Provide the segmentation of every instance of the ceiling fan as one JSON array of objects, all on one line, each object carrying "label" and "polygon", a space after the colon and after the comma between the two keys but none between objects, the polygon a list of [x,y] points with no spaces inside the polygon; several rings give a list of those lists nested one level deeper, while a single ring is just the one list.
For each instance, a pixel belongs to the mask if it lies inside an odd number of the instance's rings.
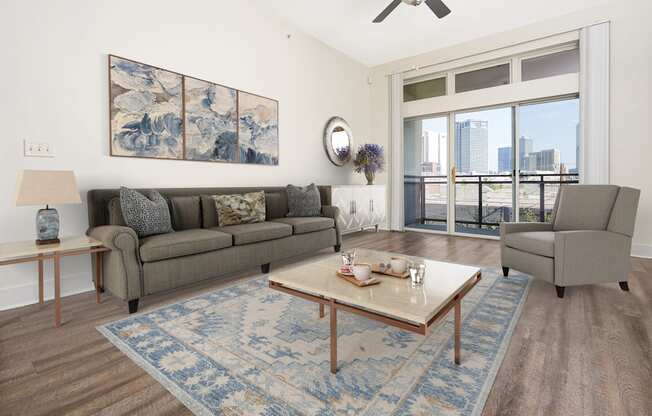
[{"label": "ceiling fan", "polygon": [[[414,6],[419,6],[424,0],[393,0],[373,21],[374,23],[378,23],[383,21],[401,2]],[[437,17],[441,19],[450,13],[452,11],[440,0],[425,0],[427,5]]]}]

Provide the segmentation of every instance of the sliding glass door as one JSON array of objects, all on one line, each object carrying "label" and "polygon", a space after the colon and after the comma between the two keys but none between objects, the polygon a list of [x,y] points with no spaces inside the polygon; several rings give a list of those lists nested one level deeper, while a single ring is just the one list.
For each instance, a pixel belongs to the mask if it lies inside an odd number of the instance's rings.
[{"label": "sliding glass door", "polygon": [[455,114],[454,134],[455,198],[455,232],[495,236],[499,235],[499,224],[504,221],[511,221],[513,217],[513,145],[513,106],[487,109],[468,112],[459,112]]},{"label": "sliding glass door", "polygon": [[404,120],[404,209],[405,227],[437,231],[448,231],[448,204],[449,182],[448,174],[449,168],[448,157],[448,116],[435,116],[423,118]]},{"label": "sliding glass door", "polygon": [[519,222],[550,222],[554,203],[560,186],[571,183],[578,183],[579,179],[580,139],[579,141],[580,113],[578,98],[527,104],[518,106],[519,126],[519,187],[517,203],[519,207]]}]

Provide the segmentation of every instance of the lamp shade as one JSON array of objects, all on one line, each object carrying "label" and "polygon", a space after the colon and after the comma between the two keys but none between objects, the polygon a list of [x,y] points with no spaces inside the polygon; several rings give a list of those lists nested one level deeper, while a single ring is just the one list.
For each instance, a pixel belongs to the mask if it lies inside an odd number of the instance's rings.
[{"label": "lamp shade", "polygon": [[16,201],[16,206],[44,205],[73,204],[78,204],[82,202],[77,188],[75,176],[73,171],[24,170],[19,173],[17,186]]}]

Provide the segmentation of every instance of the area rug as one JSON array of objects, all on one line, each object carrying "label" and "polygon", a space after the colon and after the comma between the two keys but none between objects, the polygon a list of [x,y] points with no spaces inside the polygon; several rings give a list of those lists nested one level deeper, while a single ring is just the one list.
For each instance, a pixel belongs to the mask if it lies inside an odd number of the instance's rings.
[{"label": "area rug", "polygon": [[528,276],[513,271],[507,280],[494,269],[483,269],[483,280],[464,298],[462,309],[462,361],[460,366],[453,364],[453,312],[425,337],[341,311],[338,315],[338,374],[329,373],[329,317],[319,319],[317,304],[268,289],[265,276],[99,327],[99,331],[160,383],[197,415],[440,415],[475,415],[481,413],[517,321],[530,284]]}]

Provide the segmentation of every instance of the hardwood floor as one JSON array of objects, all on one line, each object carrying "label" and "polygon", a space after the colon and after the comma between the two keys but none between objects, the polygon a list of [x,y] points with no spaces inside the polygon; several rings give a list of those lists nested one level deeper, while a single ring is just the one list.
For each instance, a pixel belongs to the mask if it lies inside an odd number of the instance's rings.
[{"label": "hardwood floor", "polygon": [[[483,415],[652,415],[652,260],[632,259],[633,267],[629,282],[630,292],[622,292],[616,283],[610,284],[567,288],[564,300],[557,298],[554,287],[543,282],[534,281],[504,360],[485,406]],[[158,383],[113,346],[94,327],[127,316],[126,304],[106,294],[101,305],[96,304],[93,292],[63,298],[63,327],[53,328],[53,304],[36,305],[0,312],[0,415],[85,415],[89,414],[118,415],[127,414],[182,415],[191,413]],[[344,247],[364,247],[422,256],[440,260],[499,268],[499,245],[497,241],[415,233],[364,232],[345,237]],[[145,298],[141,302],[141,310],[147,310],[201,293],[258,274],[257,269],[226,279],[219,279],[164,295]],[[290,266],[291,261],[272,265],[272,270]]]}]

